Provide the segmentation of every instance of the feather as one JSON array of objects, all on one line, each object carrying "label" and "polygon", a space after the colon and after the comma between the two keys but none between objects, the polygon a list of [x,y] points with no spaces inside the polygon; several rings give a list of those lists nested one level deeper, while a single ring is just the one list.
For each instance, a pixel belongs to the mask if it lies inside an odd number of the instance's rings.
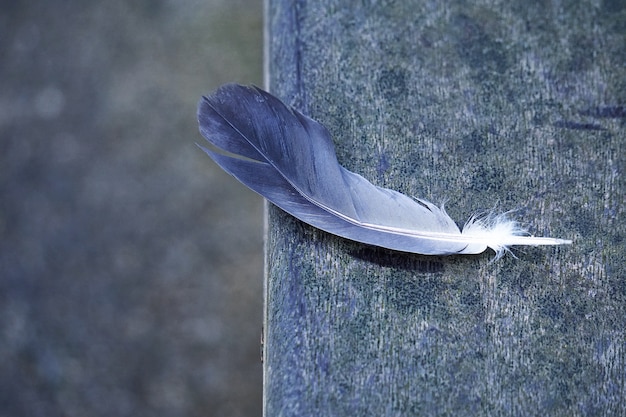
[{"label": "feather", "polygon": [[551,245],[570,244],[569,240],[528,236],[516,223],[501,215],[470,219],[461,231],[445,210],[423,199],[414,199],[395,191],[375,186],[361,176],[342,167],[338,162],[330,135],[324,126],[282,103],[279,99],[258,88],[228,84],[218,89],[214,94],[201,99],[198,110],[200,133],[211,143],[210,147],[200,147],[221,167],[251,189],[288,213],[309,224],[330,233],[349,239],[394,250],[423,254],[477,254],[491,247],[499,258],[511,245]]}]

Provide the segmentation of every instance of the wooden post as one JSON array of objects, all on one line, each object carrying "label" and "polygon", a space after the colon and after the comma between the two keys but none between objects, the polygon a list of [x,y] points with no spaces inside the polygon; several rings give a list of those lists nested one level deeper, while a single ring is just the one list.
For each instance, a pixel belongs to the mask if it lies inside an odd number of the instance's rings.
[{"label": "wooden post", "polygon": [[626,8],[619,1],[514,1],[268,0],[266,7],[268,38],[268,79],[271,92],[327,126],[333,135],[340,163],[378,185],[445,204],[449,215],[462,224],[470,215],[495,207],[497,211],[516,210],[510,215],[528,225],[532,234],[574,239],[572,247],[523,249],[492,263],[493,252],[477,256],[421,256],[380,249],[338,238],[305,225],[272,206],[268,212],[264,371],[264,412],[266,416],[395,416],[476,415],[609,416],[626,414],[626,64]]}]

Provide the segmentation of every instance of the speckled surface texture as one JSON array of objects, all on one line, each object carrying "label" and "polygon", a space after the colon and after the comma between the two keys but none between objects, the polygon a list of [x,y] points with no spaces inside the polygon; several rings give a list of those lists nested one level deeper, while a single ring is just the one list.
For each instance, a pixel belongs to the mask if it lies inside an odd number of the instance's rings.
[{"label": "speckled surface texture", "polygon": [[626,186],[626,5],[616,1],[367,1],[355,2],[269,0],[268,22],[270,32],[269,75],[271,92],[328,126],[334,138],[340,163],[379,185],[446,205],[449,214],[462,225],[473,213],[494,208],[508,210],[534,234],[574,239],[572,247],[523,249],[494,263],[491,253],[464,257],[429,257],[391,252],[340,239],[311,228],[271,207],[269,213],[264,407],[267,416],[334,415],[414,416],[473,415],[612,416],[626,414],[626,242],[624,221]]},{"label": "speckled surface texture", "polygon": [[0,417],[225,416],[261,416],[262,370],[259,355],[263,300],[262,199],[237,184],[194,145],[202,140],[196,123],[196,105],[201,96],[227,81],[262,83],[262,4],[253,0],[59,1],[2,1],[0,15]]}]

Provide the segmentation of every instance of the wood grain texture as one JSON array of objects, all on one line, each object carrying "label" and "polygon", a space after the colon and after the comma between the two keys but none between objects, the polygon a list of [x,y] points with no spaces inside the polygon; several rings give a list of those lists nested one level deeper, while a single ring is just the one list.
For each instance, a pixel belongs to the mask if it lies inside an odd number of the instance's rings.
[{"label": "wood grain texture", "polygon": [[523,249],[494,263],[490,252],[479,256],[431,257],[387,251],[338,238],[305,225],[271,206],[268,211],[266,303],[264,367],[264,411],[267,416],[331,415],[335,416],[488,415],[624,415],[626,411],[626,225],[624,221],[626,150],[626,9],[621,2],[564,1],[410,1],[268,0],[267,11],[269,84],[271,92],[327,126],[333,135],[340,163],[378,185],[445,204],[450,215],[462,224],[471,214],[496,207],[513,213],[533,234],[574,239],[572,247]]}]

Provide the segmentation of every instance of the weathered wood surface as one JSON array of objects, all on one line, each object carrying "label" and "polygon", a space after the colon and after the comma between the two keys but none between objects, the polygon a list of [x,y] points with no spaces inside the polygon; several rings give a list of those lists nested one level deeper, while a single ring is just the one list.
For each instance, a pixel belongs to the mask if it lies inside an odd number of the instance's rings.
[{"label": "weathered wood surface", "polygon": [[533,234],[575,239],[572,247],[523,249],[494,263],[490,252],[479,256],[428,257],[387,251],[341,239],[308,226],[270,206],[267,251],[264,413],[268,416],[532,415],[607,416],[626,415],[626,234],[625,212],[626,74],[626,9],[622,1],[410,1],[268,0],[267,11],[269,84],[272,92],[326,125],[333,135],[340,163],[377,184],[445,204],[450,215],[462,224],[472,213],[490,208],[517,209],[512,215],[529,226]]}]

